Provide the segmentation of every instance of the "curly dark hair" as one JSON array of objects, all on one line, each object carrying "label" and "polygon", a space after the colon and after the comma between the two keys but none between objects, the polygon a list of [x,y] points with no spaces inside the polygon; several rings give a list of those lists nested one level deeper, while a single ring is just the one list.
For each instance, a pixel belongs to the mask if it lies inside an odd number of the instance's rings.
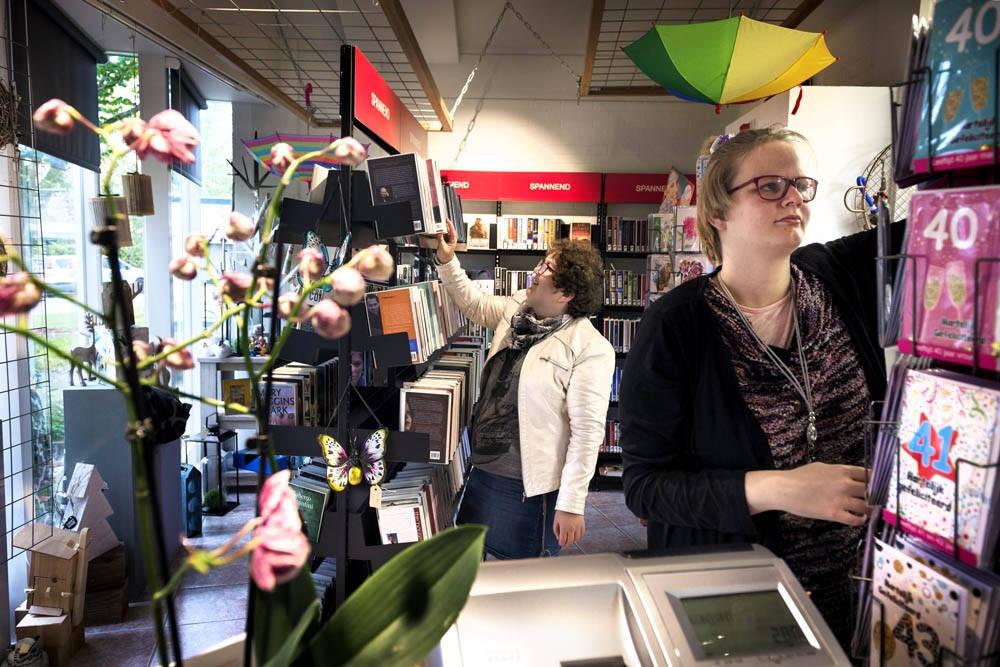
[{"label": "curly dark hair", "polygon": [[556,263],[552,280],[555,288],[573,297],[567,306],[567,313],[572,317],[587,317],[598,312],[603,302],[603,291],[604,273],[603,260],[597,249],[589,241],[561,239],[550,247],[550,254],[554,256]]}]

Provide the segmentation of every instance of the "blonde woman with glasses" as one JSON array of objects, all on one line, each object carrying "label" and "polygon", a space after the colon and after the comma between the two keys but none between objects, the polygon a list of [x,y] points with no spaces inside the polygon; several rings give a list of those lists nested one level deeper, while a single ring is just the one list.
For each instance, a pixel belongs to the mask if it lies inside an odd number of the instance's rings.
[{"label": "blonde woman with glasses", "polygon": [[750,542],[762,543],[787,561],[844,645],[849,642],[852,623],[850,574],[867,515],[862,427],[871,401],[883,397],[886,381],[884,358],[877,342],[874,233],[865,233],[800,248],[810,217],[810,206],[821,184],[806,171],[800,158],[806,140],[791,130],[749,130],[717,141],[698,193],[698,232],[704,250],[717,271],[685,282],[655,302],[645,314],[623,372],[620,401],[626,501],[632,511],[647,522],[650,548]]}]

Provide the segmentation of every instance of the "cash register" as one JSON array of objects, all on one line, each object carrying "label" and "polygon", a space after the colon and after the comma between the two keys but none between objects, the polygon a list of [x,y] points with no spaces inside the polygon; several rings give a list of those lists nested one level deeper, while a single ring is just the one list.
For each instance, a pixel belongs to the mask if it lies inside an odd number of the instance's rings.
[{"label": "cash register", "polygon": [[484,563],[462,613],[430,658],[430,665],[444,667],[533,666],[560,667],[641,667],[652,666],[691,667],[787,665],[807,667],[847,667],[851,664],[817,610],[785,563],[766,549],[756,545],[717,551],[643,557],[605,554]]}]

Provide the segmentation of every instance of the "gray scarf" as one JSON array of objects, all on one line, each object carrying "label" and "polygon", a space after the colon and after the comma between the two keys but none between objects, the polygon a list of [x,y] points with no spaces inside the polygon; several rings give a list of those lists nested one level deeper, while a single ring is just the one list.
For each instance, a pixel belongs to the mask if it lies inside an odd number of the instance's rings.
[{"label": "gray scarf", "polygon": [[511,347],[516,350],[522,350],[528,348],[574,318],[567,314],[557,317],[539,319],[531,308],[526,304],[522,304],[519,310],[512,316],[510,333],[511,337]]}]

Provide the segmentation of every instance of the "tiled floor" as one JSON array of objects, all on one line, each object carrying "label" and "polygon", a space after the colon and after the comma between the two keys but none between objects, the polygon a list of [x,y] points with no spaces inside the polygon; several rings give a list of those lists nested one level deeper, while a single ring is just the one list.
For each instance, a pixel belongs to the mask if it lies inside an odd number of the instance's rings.
[{"label": "tiled floor", "polygon": [[[246,558],[227,567],[202,576],[196,573],[188,576],[175,598],[184,657],[190,657],[210,646],[242,632],[245,624],[248,573]],[[145,667],[158,664],[149,605],[132,605],[124,623],[86,628],[86,644],[73,659],[73,667]],[[627,551],[646,547],[645,530],[627,509],[621,491],[602,491],[589,494],[586,515],[587,532],[578,543],[563,550],[563,555]],[[253,516],[255,497],[247,493],[241,497],[242,504],[224,517],[204,517],[203,537],[192,541],[199,548],[211,549],[221,545]]]}]

